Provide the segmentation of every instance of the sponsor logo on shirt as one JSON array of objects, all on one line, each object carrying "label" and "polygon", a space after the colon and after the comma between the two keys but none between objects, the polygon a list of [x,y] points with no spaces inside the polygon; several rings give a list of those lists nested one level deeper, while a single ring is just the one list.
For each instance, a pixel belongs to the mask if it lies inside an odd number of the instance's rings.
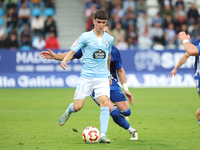
[{"label": "sponsor logo on shirt", "polygon": [[100,49],[99,50],[93,53],[93,58],[96,59],[104,59],[106,57],[106,53]]}]

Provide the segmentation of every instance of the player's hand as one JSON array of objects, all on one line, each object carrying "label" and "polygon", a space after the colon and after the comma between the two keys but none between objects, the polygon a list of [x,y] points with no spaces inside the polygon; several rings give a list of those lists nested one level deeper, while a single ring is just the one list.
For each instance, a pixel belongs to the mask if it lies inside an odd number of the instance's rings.
[{"label": "player's hand", "polygon": [[128,98],[131,105],[133,105],[134,101],[132,94],[128,91],[125,91],[125,94]]},{"label": "player's hand", "polygon": [[62,61],[60,65],[65,71],[67,67],[67,63],[64,61]]},{"label": "player's hand", "polygon": [[178,37],[183,43],[183,40],[188,39],[190,42],[190,35],[185,33],[186,32],[179,32]]},{"label": "player's hand", "polygon": [[173,77],[173,75],[176,76],[177,70],[175,69],[173,69],[170,74],[169,77]]},{"label": "player's hand", "polygon": [[111,87],[112,83],[112,80],[110,76],[109,80],[109,84]]},{"label": "player's hand", "polygon": [[56,54],[54,54],[50,49],[46,49],[49,51],[44,51],[40,53],[41,57],[44,59],[54,59]]}]

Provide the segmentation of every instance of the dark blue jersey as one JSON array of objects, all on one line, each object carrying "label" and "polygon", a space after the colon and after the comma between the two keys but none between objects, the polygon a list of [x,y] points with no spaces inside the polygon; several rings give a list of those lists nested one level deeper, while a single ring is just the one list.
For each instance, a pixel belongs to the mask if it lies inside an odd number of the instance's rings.
[{"label": "dark blue jersey", "polygon": [[[121,56],[118,49],[113,45],[112,47],[111,56],[110,72],[113,78],[117,80],[117,73],[116,71],[121,68],[122,68],[122,61]],[[82,50],[80,49],[79,51],[74,54],[74,56],[75,58],[80,59],[82,56]]]},{"label": "dark blue jersey", "polygon": [[[195,76],[200,75],[200,56],[199,55],[195,57],[195,66],[194,64],[195,72]],[[200,50],[199,46],[200,48],[200,39],[199,39],[197,40],[191,44],[195,44],[193,45],[197,46],[198,50]]]}]

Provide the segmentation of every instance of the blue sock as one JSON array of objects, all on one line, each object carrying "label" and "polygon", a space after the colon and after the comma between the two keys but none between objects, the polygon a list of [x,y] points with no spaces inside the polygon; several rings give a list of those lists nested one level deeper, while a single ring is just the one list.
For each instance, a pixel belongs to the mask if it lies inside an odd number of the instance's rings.
[{"label": "blue sock", "polygon": [[200,126],[200,118],[198,121],[198,122]]},{"label": "blue sock", "polygon": [[75,112],[73,108],[73,104],[75,103],[71,103],[67,109],[69,114],[70,112],[70,114],[74,112]]},{"label": "blue sock", "polygon": [[103,135],[101,134],[106,135],[108,127],[109,117],[109,107],[101,107],[100,110],[101,108],[100,119],[100,128],[101,126],[100,134]]},{"label": "blue sock", "polygon": [[130,125],[126,120],[126,119],[119,114],[119,111],[117,107],[116,107],[111,110],[110,114],[113,119],[113,121],[121,127],[127,130],[130,126]]}]

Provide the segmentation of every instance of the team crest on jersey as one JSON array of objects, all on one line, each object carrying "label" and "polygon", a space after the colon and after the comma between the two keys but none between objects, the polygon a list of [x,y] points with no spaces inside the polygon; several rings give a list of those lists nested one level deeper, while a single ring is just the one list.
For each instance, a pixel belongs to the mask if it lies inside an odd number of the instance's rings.
[{"label": "team crest on jersey", "polygon": [[107,39],[105,42],[106,46],[107,49],[108,47],[109,43]]},{"label": "team crest on jersey", "polygon": [[93,53],[93,58],[96,59],[104,59],[106,57],[106,53],[100,49],[99,50]]},{"label": "team crest on jersey", "polygon": [[76,40],[73,45],[73,46],[77,46],[78,44],[78,40]]}]

